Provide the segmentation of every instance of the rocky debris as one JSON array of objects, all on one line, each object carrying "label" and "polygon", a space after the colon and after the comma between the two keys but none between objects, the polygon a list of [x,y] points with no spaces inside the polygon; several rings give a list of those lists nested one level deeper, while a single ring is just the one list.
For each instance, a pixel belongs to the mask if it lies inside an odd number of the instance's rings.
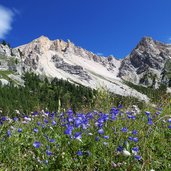
[{"label": "rocky debris", "polygon": [[167,59],[167,60],[161,73],[161,83],[165,84],[166,86],[171,87],[171,59]]},{"label": "rocky debris", "polygon": [[19,49],[11,49],[11,56],[13,56],[19,59],[20,61],[22,54],[21,56],[21,51],[20,53]]},{"label": "rocky debris", "polygon": [[6,60],[0,59],[0,70],[8,70],[8,62]]},{"label": "rocky debris", "polygon": [[63,59],[56,55],[55,54],[52,58],[52,60],[55,64],[56,68],[60,69],[70,74],[78,75],[82,81],[83,80],[90,81],[91,79],[91,78],[86,71],[84,71],[83,67],[76,65],[71,65],[65,62],[64,61]]}]

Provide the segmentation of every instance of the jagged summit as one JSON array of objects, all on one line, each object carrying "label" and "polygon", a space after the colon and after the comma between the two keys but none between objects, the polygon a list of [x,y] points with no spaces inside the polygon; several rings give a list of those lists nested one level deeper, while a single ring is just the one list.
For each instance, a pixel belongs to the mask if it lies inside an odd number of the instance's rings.
[{"label": "jagged summit", "polygon": [[122,78],[128,81],[130,81],[136,84],[142,84],[150,86],[158,87],[159,85],[162,81],[162,73],[164,69],[166,62],[171,59],[171,48],[167,45],[158,41],[154,40],[150,37],[144,37],[138,44],[135,49],[133,49],[129,56],[121,62],[121,65],[119,75]]}]

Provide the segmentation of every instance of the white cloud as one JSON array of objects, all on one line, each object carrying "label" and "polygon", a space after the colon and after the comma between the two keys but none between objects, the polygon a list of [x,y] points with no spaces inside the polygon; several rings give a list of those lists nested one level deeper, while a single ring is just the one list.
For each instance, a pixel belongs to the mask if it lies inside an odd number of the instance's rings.
[{"label": "white cloud", "polygon": [[1,39],[5,38],[6,34],[12,29],[11,25],[13,20],[14,14],[15,13],[11,10],[7,8],[0,5],[0,37]]}]

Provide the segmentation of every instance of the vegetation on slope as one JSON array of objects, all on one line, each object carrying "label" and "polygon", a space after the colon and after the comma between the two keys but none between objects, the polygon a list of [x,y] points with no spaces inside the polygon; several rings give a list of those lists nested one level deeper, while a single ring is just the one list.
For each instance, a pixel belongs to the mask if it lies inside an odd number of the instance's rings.
[{"label": "vegetation on slope", "polygon": [[145,94],[146,95],[150,98],[152,102],[156,103],[161,101],[165,96],[170,96],[170,94],[168,93],[166,93],[167,88],[166,85],[162,84],[160,86],[158,89],[154,89],[153,87],[146,87],[142,85],[137,85],[127,81],[125,81],[124,80],[125,84],[141,93]]},{"label": "vegetation on slope", "polygon": [[105,90],[93,90],[90,88],[79,85],[79,86],[63,80],[59,80],[56,78],[50,81],[46,78],[42,79],[34,73],[26,73],[23,78],[25,81],[25,86],[17,86],[12,82],[8,85],[4,86],[0,85],[0,109],[2,109],[4,113],[12,114],[15,109],[19,110],[27,114],[34,110],[39,111],[46,108],[50,111],[65,111],[65,109],[71,108],[75,111],[81,110],[86,112],[96,108],[103,111],[108,111],[109,107],[114,105],[118,105],[121,103],[128,106],[129,101],[129,105],[134,104],[138,105],[139,107],[143,107],[143,102],[139,102],[136,98],[130,97],[124,97],[110,93]]}]

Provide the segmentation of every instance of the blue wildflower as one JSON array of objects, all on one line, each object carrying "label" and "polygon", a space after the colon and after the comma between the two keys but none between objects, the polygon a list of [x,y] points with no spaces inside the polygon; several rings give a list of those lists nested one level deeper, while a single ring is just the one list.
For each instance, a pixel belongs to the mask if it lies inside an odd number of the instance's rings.
[{"label": "blue wildflower", "polygon": [[4,121],[8,120],[7,119],[7,117],[6,116],[2,116],[1,120]]},{"label": "blue wildflower", "polygon": [[132,133],[133,135],[137,135],[138,133],[138,131],[137,130],[133,130]]},{"label": "blue wildflower", "polygon": [[49,142],[54,143],[55,141],[55,139],[49,139]]},{"label": "blue wildflower", "polygon": [[99,135],[100,134],[104,134],[104,130],[102,128],[98,130]]},{"label": "blue wildflower", "polygon": [[70,122],[68,123],[73,122],[73,120],[74,120],[72,116],[70,117],[68,117],[68,122]]},{"label": "blue wildflower", "polygon": [[141,160],[143,158],[141,156],[137,155],[135,155],[135,159],[137,160]]},{"label": "blue wildflower", "polygon": [[54,119],[52,122],[52,126],[56,125],[56,121]]},{"label": "blue wildflower", "polygon": [[128,119],[132,119],[133,115],[129,114],[127,114]]},{"label": "blue wildflower", "polygon": [[105,136],[102,138],[106,139],[109,139],[109,136]]},{"label": "blue wildflower", "polygon": [[123,132],[127,132],[128,131],[127,127],[124,127],[120,130]]},{"label": "blue wildflower", "polygon": [[136,116],[133,115],[131,119],[134,120],[136,119]]},{"label": "blue wildflower", "polygon": [[132,150],[136,152],[140,151],[139,150],[139,147],[133,147]]},{"label": "blue wildflower", "polygon": [[115,114],[117,116],[119,112],[119,110],[114,107],[114,109],[113,107],[110,111],[110,114]]},{"label": "blue wildflower", "polygon": [[112,114],[111,118],[112,120],[116,120],[117,118],[115,114]]},{"label": "blue wildflower", "polygon": [[82,129],[84,130],[88,128],[88,125],[84,124],[82,124]]},{"label": "blue wildflower", "polygon": [[168,122],[171,123],[171,118],[170,119],[169,117]]},{"label": "blue wildflower", "polygon": [[153,124],[152,119],[148,117],[148,124],[151,125]]},{"label": "blue wildflower", "polygon": [[96,121],[100,124],[103,124],[104,123],[104,119],[102,118],[100,118]]},{"label": "blue wildflower", "polygon": [[41,122],[38,121],[37,124],[39,127],[41,124]]},{"label": "blue wildflower", "polygon": [[103,121],[107,121],[109,119],[109,115],[108,114],[104,114],[102,117]]},{"label": "blue wildflower", "polygon": [[83,134],[81,132],[77,132],[74,134],[74,138],[77,139],[81,139],[82,138],[81,134]]},{"label": "blue wildflower", "polygon": [[69,109],[67,112],[68,115],[72,115],[73,113],[72,109]]},{"label": "blue wildflower", "polygon": [[150,112],[149,111],[145,111],[145,113],[148,117],[150,114]]},{"label": "blue wildflower", "polygon": [[83,154],[81,150],[78,150],[77,153],[78,156],[83,156]]},{"label": "blue wildflower", "polygon": [[82,121],[81,120],[77,118],[76,120],[75,118],[75,127],[77,128],[81,125]]},{"label": "blue wildflower", "polygon": [[72,130],[74,129],[72,125],[71,127],[70,124],[64,132],[64,134],[68,135],[72,135]]},{"label": "blue wildflower", "polygon": [[48,121],[47,119],[46,119],[44,119],[44,123],[46,123],[47,125]]},{"label": "blue wildflower", "polygon": [[161,113],[162,112],[158,111],[157,110],[156,115],[160,115]]},{"label": "blue wildflower", "polygon": [[117,149],[118,152],[122,152],[124,148],[123,147],[119,145]]},{"label": "blue wildflower", "polygon": [[36,128],[34,128],[34,132],[37,133],[38,133],[38,129]]},{"label": "blue wildflower", "polygon": [[129,136],[128,139],[128,140],[133,141],[133,137]]},{"label": "blue wildflower", "polygon": [[36,140],[33,144],[33,145],[35,148],[39,148],[41,145],[41,143],[37,141]]},{"label": "blue wildflower", "polygon": [[20,129],[19,127],[18,132],[21,133],[22,131],[21,127]]},{"label": "blue wildflower", "polygon": [[96,136],[95,141],[99,141],[99,139],[101,138],[97,137]]},{"label": "blue wildflower", "polygon": [[121,108],[123,108],[123,106],[124,105],[120,104],[118,106],[119,110]]},{"label": "blue wildflower", "polygon": [[15,117],[13,119],[15,122],[19,120],[17,119],[19,118]]},{"label": "blue wildflower", "polygon": [[9,130],[8,129],[7,134],[8,137],[11,136],[11,131]]},{"label": "blue wildflower", "polygon": [[133,141],[137,143],[138,141],[138,137],[134,137],[133,140]]},{"label": "blue wildflower", "polygon": [[49,156],[53,155],[52,154],[52,152],[48,150],[46,150],[46,154]]}]

